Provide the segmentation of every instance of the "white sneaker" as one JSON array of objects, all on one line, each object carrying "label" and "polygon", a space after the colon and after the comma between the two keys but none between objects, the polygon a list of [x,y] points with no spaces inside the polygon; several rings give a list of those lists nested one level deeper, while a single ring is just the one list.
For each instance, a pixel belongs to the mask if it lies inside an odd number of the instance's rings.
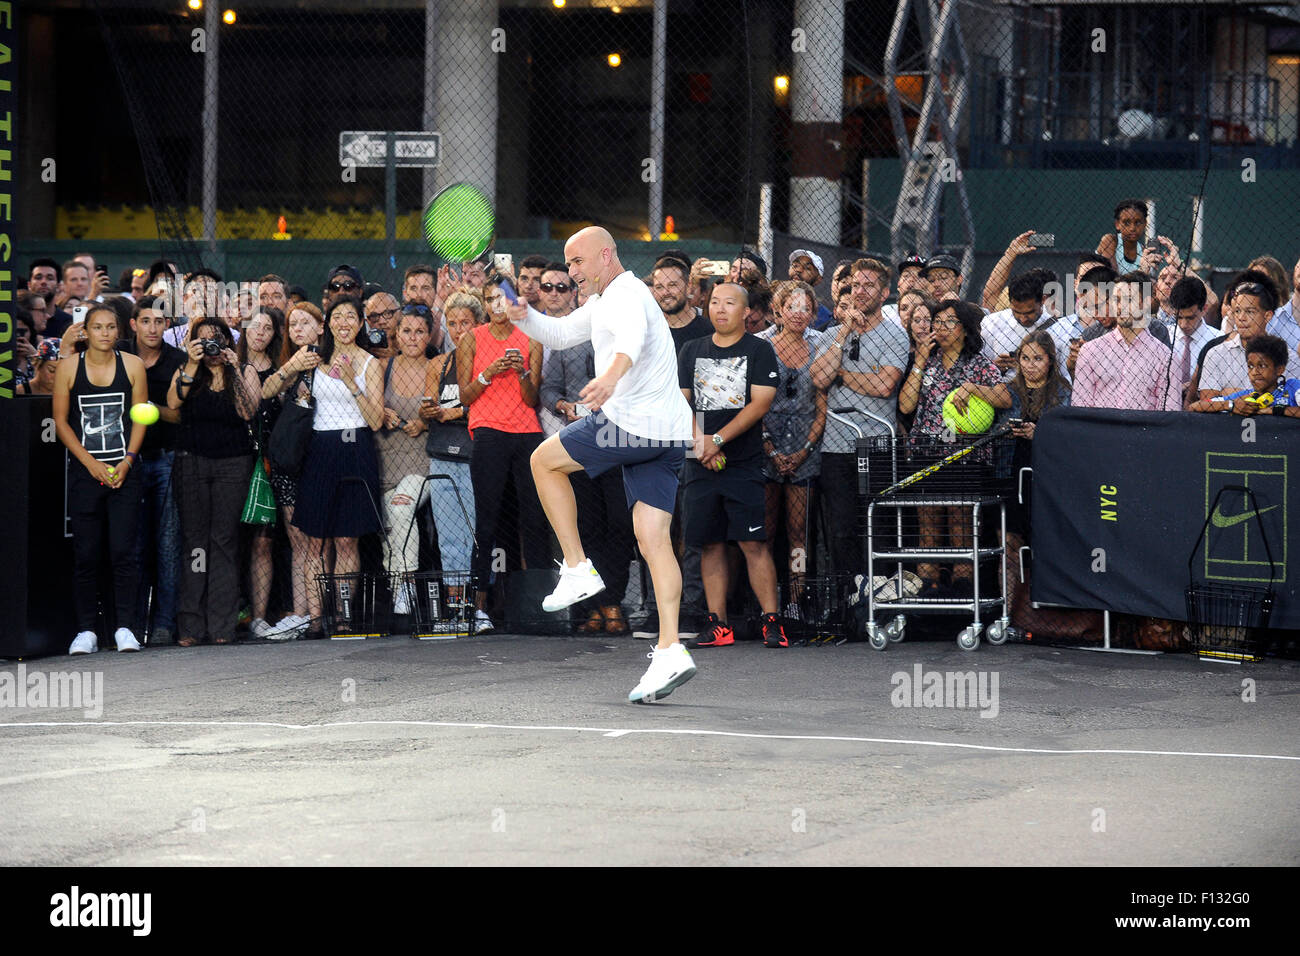
[{"label": "white sneaker", "polygon": [[250,622],[249,629],[250,636],[260,639],[267,639],[275,629],[275,627],[262,618],[255,618]]},{"label": "white sneaker", "polygon": [[490,618],[484,610],[480,609],[476,609],[474,622],[472,630],[474,634],[480,634],[490,632],[494,630],[494,626]]},{"label": "white sneaker", "polygon": [[129,629],[123,627],[117,629],[114,636],[118,652],[137,652],[141,650],[141,645],[134,635]]},{"label": "white sneaker", "polygon": [[573,568],[561,563],[559,581],[555,590],[542,601],[542,609],[546,612],[553,612],[561,610],[598,593],[604,589],[605,585],[600,575],[594,568],[589,558]]},{"label": "white sneaker", "polygon": [[261,636],[273,641],[283,641],[294,640],[298,635],[301,618],[294,615],[288,615],[273,625],[264,623],[265,631]]},{"label": "white sneaker", "polygon": [[88,654],[97,652],[97,635],[91,631],[78,632],[71,645],[69,651],[69,655]]},{"label": "white sneaker", "polygon": [[629,694],[629,702],[649,704],[664,698],[695,675],[696,667],[689,652],[682,643],[677,642],[666,648],[657,648],[648,655],[652,662],[638,684]]}]

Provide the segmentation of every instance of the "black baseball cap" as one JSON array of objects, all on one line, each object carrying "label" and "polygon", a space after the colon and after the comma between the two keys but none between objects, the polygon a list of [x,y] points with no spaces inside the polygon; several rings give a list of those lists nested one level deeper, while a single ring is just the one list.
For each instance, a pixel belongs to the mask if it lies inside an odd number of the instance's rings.
[{"label": "black baseball cap", "polygon": [[344,276],[351,279],[356,284],[358,293],[362,290],[365,284],[363,277],[359,270],[352,266],[347,264],[340,264],[332,269],[327,278],[325,284],[326,288],[337,277]]},{"label": "black baseball cap", "polygon": [[923,257],[915,254],[911,254],[897,263],[897,271],[900,276],[906,268],[918,268],[924,271],[928,261]]},{"label": "black baseball cap", "polygon": [[922,276],[928,274],[931,270],[941,268],[948,269],[958,275],[961,275],[961,268],[959,263],[953,256],[945,254],[939,254],[932,257],[926,261],[922,270]]}]

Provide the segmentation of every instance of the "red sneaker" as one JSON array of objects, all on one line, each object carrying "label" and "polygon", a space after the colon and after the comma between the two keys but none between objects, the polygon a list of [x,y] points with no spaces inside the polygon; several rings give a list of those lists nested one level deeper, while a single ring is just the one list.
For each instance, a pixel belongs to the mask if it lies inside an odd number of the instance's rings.
[{"label": "red sneaker", "polygon": [[690,648],[727,646],[735,643],[735,638],[733,630],[715,615],[710,613],[705,627],[697,636],[684,642]]},{"label": "red sneaker", "polygon": [[767,647],[774,647],[785,648],[789,646],[786,635],[778,617],[774,612],[761,616],[762,632],[764,643]]}]

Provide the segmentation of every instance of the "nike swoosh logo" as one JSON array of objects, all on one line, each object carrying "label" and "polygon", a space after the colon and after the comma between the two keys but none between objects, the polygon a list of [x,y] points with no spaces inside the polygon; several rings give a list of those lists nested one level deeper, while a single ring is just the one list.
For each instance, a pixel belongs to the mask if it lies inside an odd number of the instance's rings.
[{"label": "nike swoosh logo", "polygon": [[751,527],[747,530],[750,532],[755,532],[761,529],[764,526],[754,526],[756,527]]},{"label": "nike swoosh logo", "polygon": [[1262,515],[1279,507],[1273,506],[1257,511],[1249,511],[1229,517],[1222,514],[1221,509],[1217,506],[1211,516],[1211,523],[1217,528],[1228,528],[1247,520],[1257,514]]},{"label": "nike swoosh logo", "polygon": [[106,430],[112,423],[110,422],[97,427],[86,424],[83,428],[83,433],[86,435],[96,435]]}]

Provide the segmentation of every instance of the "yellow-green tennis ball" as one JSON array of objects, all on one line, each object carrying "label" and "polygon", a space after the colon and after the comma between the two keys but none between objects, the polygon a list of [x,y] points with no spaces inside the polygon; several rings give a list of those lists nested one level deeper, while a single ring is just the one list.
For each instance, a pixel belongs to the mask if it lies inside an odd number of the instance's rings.
[{"label": "yellow-green tennis ball", "polygon": [[978,434],[988,431],[994,421],[995,413],[991,404],[975,395],[968,396],[968,402],[965,414],[958,412],[953,401],[956,389],[945,398],[942,408],[943,424],[957,434]]},{"label": "yellow-green tennis ball", "polygon": [[151,402],[145,402],[134,405],[130,410],[130,416],[133,422],[146,426],[154,425],[160,419],[160,413],[158,407]]}]

